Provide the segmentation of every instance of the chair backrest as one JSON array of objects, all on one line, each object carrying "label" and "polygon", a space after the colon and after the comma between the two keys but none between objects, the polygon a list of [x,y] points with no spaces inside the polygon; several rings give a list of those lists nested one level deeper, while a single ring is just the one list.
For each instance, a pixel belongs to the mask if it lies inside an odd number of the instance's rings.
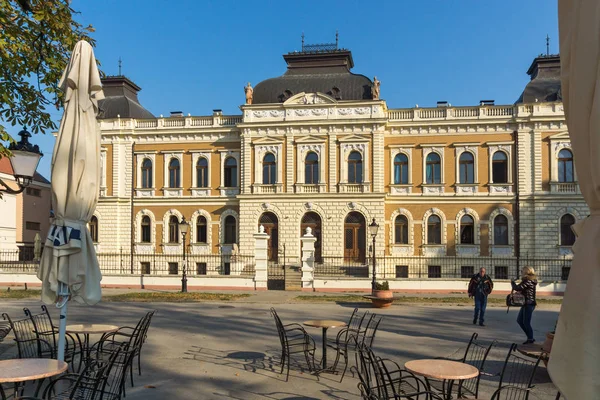
[{"label": "chair backrest", "polygon": [[[501,374],[498,388],[500,389],[504,386],[510,386],[519,389],[528,389],[532,387],[532,383],[538,366],[542,358],[546,355],[543,353],[535,360],[526,358],[517,354],[517,344],[512,344],[508,352]],[[506,390],[501,397],[496,397],[499,399],[508,398],[516,400],[527,400],[529,395],[529,390],[516,390],[514,391]]]},{"label": "chair backrest", "polygon": [[282,346],[285,347],[287,344],[287,338],[283,324],[275,309],[271,308],[270,310],[272,315],[273,315],[276,325],[277,330],[280,340]]},{"label": "chair backrest", "polygon": [[389,398],[380,382],[381,378],[376,370],[377,367],[375,362],[375,358],[369,348],[361,343],[358,343],[356,354],[355,353],[357,370],[358,371],[350,370],[356,373],[357,371],[362,386],[361,390],[363,393],[363,398],[369,399],[378,398]]},{"label": "chair backrest", "polygon": [[155,312],[155,310],[149,312],[144,316],[140,322],[140,326],[139,333],[135,339],[133,345],[136,351],[140,351],[147,337],[147,333],[153,316]]},{"label": "chair backrest", "polygon": [[477,340],[477,333],[474,333],[471,338],[464,356],[462,362],[476,367],[480,372],[480,374],[476,377],[462,381],[461,387],[469,392],[476,397],[478,396],[479,382],[480,382],[481,372],[485,371],[485,363],[490,352],[497,342],[494,340],[486,346],[481,343]]},{"label": "chair backrest", "polygon": [[373,345],[378,328],[383,318],[384,317],[376,316],[376,314],[372,314],[372,317],[370,318],[365,330],[365,332],[362,339],[362,343],[368,347],[371,348]]},{"label": "chair backrest", "polygon": [[37,337],[46,341],[51,345],[53,349],[57,349],[57,332],[46,306],[42,304],[41,309],[43,311],[37,314],[33,314],[27,307],[23,309],[25,314],[31,321],[34,327],[35,333]]},{"label": "chair backrest", "polygon": [[134,349],[129,347],[127,343],[122,343],[121,345],[109,351],[108,358],[105,350],[106,346],[99,346],[97,351],[103,354],[96,355],[96,360],[107,360],[104,371],[97,384],[96,395],[93,399],[111,400],[121,399],[124,387],[128,369],[131,359],[134,355]]},{"label": "chair backrest", "polygon": [[37,358],[41,357],[42,350],[39,339],[34,331],[34,326],[30,319],[31,318],[26,318],[15,320],[11,319],[9,315],[5,313],[2,314],[3,319],[8,321],[14,334],[17,345],[19,358]]}]

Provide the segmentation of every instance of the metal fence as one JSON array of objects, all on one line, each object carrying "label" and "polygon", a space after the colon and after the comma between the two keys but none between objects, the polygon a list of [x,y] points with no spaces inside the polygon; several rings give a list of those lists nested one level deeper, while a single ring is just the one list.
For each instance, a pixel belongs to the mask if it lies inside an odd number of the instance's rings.
[{"label": "metal fence", "polygon": [[[115,253],[97,253],[101,272],[106,275],[154,275],[158,276],[181,275],[184,267],[188,276],[255,276],[255,259],[253,255],[200,254],[187,254],[184,262],[182,254],[135,253],[117,252]],[[40,263],[34,261],[27,261],[19,260],[19,251],[13,252],[0,252],[0,273],[36,273]]]},{"label": "metal fence", "polygon": [[[570,258],[528,258],[479,256],[475,257],[452,257],[448,256],[440,257],[414,256],[386,256],[376,258],[376,269],[377,279],[468,279],[483,267],[492,279],[501,280],[515,279],[520,277],[520,269],[524,266],[532,266],[536,272],[538,279],[548,281],[567,281],[572,261]],[[315,264],[314,274],[316,278],[328,277],[333,278],[365,278],[371,276],[372,264],[371,259],[359,260],[349,260],[342,257],[323,257],[321,262]]]}]

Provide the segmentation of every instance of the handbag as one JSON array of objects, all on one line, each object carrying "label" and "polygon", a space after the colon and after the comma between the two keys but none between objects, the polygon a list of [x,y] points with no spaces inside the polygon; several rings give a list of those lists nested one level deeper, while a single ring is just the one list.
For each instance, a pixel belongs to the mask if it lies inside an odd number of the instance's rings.
[{"label": "handbag", "polygon": [[521,307],[525,305],[526,303],[525,296],[522,294],[511,289],[511,293],[506,297],[507,312],[507,314],[511,306],[512,307]]}]

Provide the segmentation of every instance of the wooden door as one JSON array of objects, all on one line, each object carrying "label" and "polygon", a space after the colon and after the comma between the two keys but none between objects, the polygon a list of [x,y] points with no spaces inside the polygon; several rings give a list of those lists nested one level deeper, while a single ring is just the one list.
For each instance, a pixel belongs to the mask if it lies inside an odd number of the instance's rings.
[{"label": "wooden door", "polygon": [[346,218],[344,226],[344,260],[364,263],[365,260],[366,238],[366,225],[364,217],[362,214],[355,212],[351,212]]},{"label": "wooden door", "polygon": [[269,235],[268,244],[268,261],[278,261],[278,220],[276,215],[272,213],[268,212],[263,214],[262,214],[259,220],[259,226],[262,225],[265,229],[265,233]]}]

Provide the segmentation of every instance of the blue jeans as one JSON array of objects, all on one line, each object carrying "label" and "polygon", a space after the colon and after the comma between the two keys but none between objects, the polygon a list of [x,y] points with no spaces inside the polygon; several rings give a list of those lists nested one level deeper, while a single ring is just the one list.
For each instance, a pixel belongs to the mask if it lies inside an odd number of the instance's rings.
[{"label": "blue jeans", "polygon": [[534,340],[533,335],[533,330],[531,326],[532,315],[535,308],[535,304],[526,305],[521,307],[520,311],[517,318],[517,322],[526,335],[528,340]]},{"label": "blue jeans", "polygon": [[486,296],[482,294],[476,294],[474,297],[475,304],[474,319],[476,321],[479,317],[479,322],[481,325],[484,321],[484,316],[487,304],[487,296]]}]

